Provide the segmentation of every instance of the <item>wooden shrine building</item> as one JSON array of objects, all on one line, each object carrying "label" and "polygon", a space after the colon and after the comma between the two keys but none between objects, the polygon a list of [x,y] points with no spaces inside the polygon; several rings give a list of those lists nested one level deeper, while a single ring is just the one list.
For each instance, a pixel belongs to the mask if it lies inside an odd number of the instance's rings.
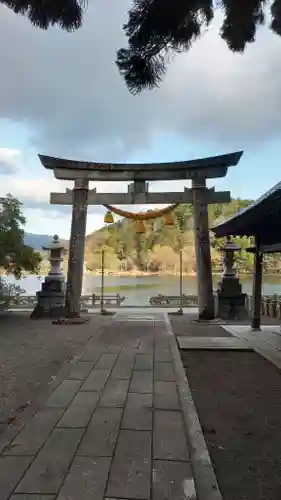
[{"label": "wooden shrine building", "polygon": [[258,199],[226,221],[212,228],[216,237],[237,236],[251,236],[255,238],[255,246],[247,250],[255,253],[255,257],[254,266],[253,291],[252,329],[260,329],[260,317],[262,289],[262,262],[264,253],[272,253],[281,252],[281,181],[264,194]]},{"label": "wooden shrine building", "polygon": [[[59,179],[74,180],[74,188],[63,193],[51,193],[51,204],[72,205],[72,218],[66,296],[66,312],[68,316],[78,316],[80,311],[80,300],[82,283],[87,206],[92,205],[169,204],[192,203],[194,208],[194,221],[197,277],[199,308],[199,316],[206,319],[212,319],[214,315],[214,304],[208,218],[208,205],[212,203],[227,203],[231,200],[229,191],[216,192],[214,188],[207,188],[206,179],[220,178],[226,176],[228,167],[237,165],[243,153],[242,151],[229,154],[189,161],[166,163],[136,164],[123,164],[95,163],[83,161],[76,161],[39,155],[39,159],[45,168],[53,170],[54,176]],[[115,181],[132,182],[128,187],[128,193],[98,193],[96,189],[89,190],[89,181]],[[181,192],[172,192],[154,193],[149,191],[149,181],[171,181],[174,180],[183,180],[183,188]],[[186,180],[192,180],[191,189],[184,186]]]}]

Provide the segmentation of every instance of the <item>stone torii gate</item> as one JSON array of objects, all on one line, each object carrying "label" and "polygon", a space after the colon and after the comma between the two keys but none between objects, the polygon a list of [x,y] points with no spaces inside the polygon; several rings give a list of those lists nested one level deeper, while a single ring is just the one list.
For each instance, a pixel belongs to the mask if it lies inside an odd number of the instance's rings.
[{"label": "stone torii gate", "polygon": [[[80,302],[82,285],[87,211],[87,205],[110,205],[192,203],[194,208],[194,220],[197,278],[199,309],[199,318],[213,319],[215,314],[214,305],[208,215],[208,205],[216,203],[227,203],[231,200],[229,191],[215,192],[214,188],[210,189],[206,188],[206,179],[226,177],[228,167],[238,164],[243,152],[237,152],[229,154],[189,161],[168,163],[134,164],[121,164],[95,163],[62,159],[43,155],[39,155],[39,159],[45,168],[53,170],[56,179],[75,181],[73,190],[68,190],[64,193],[51,193],[50,204],[72,205],[72,217],[67,282],[66,295],[66,312],[68,316],[78,316],[80,312]],[[192,181],[191,189],[185,188],[182,192],[149,193],[148,181],[157,181],[188,180]],[[118,181],[134,181],[129,185],[128,193],[99,193],[94,189],[89,191],[89,181],[105,181],[109,182]]]}]

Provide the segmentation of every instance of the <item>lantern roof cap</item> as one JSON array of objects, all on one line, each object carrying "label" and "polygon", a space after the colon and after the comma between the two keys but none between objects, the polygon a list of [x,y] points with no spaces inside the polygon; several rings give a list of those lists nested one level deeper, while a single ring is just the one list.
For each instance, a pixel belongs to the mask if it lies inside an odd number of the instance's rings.
[{"label": "lantern roof cap", "polygon": [[221,251],[231,251],[229,250],[235,251],[239,251],[241,248],[236,242],[231,239],[231,236],[227,236],[227,240],[220,248]]},{"label": "lantern roof cap", "polygon": [[50,244],[46,246],[42,246],[42,249],[46,251],[55,250],[59,250],[59,249],[63,250],[65,247],[60,240],[58,235],[56,234],[55,234]]}]

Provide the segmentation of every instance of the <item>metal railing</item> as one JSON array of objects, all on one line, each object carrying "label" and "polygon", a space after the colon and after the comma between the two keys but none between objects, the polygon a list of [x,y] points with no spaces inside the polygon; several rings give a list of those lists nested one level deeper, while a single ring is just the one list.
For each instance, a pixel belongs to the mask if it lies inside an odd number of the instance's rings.
[{"label": "metal railing", "polygon": [[[111,295],[106,294],[104,295],[99,295],[94,293],[92,294],[83,294],[81,297],[81,308],[101,308],[101,302],[103,302],[104,307],[110,308],[123,307],[125,308],[130,307],[150,308],[157,307],[168,307],[172,308],[179,307],[198,307],[198,299],[196,295],[171,296],[165,295],[159,295],[152,297],[148,297],[147,304],[128,304],[124,303],[126,297],[119,295],[121,294]],[[11,309],[33,309],[37,303],[36,295],[18,295],[12,297],[5,303],[5,307]]]},{"label": "metal railing", "polygon": [[[276,318],[281,320],[281,296],[276,294],[272,295],[266,295],[262,297],[261,304],[261,314],[269,317]],[[252,296],[247,296],[246,301],[247,308],[249,312],[252,312],[253,300]]]},{"label": "metal railing", "polygon": [[[160,307],[171,308],[182,307],[187,308],[194,307],[198,307],[198,297],[195,295],[191,295],[175,296],[159,295],[148,298],[148,303],[141,305],[137,304],[133,305],[124,303],[126,298],[118,294],[114,295],[106,295],[102,296],[94,293],[92,294],[84,294],[81,298],[81,308],[100,308],[102,299],[105,307],[109,308],[124,307],[156,308]],[[276,295],[267,295],[262,297],[261,306],[261,314],[267,316],[281,320],[281,295],[274,294]],[[13,309],[33,309],[37,302],[36,295],[19,295],[11,297],[7,302],[0,302],[0,305],[6,308]],[[246,297],[246,308],[251,313],[253,301],[252,296],[248,295]]]}]

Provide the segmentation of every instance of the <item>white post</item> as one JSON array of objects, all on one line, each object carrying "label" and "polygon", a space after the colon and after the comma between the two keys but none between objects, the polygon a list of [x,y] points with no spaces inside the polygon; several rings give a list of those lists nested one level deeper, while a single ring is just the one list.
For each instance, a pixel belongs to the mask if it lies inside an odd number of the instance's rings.
[{"label": "white post", "polygon": [[101,308],[100,310],[101,314],[104,314],[104,268],[105,258],[105,254],[104,250],[102,250],[101,257],[101,294],[101,300],[100,305],[101,303]]},{"label": "white post", "polygon": [[180,251],[180,306],[179,313],[182,314],[183,314],[182,300],[183,292],[183,277],[182,275],[183,271],[183,267],[182,256],[183,258],[182,252],[182,248]]}]

